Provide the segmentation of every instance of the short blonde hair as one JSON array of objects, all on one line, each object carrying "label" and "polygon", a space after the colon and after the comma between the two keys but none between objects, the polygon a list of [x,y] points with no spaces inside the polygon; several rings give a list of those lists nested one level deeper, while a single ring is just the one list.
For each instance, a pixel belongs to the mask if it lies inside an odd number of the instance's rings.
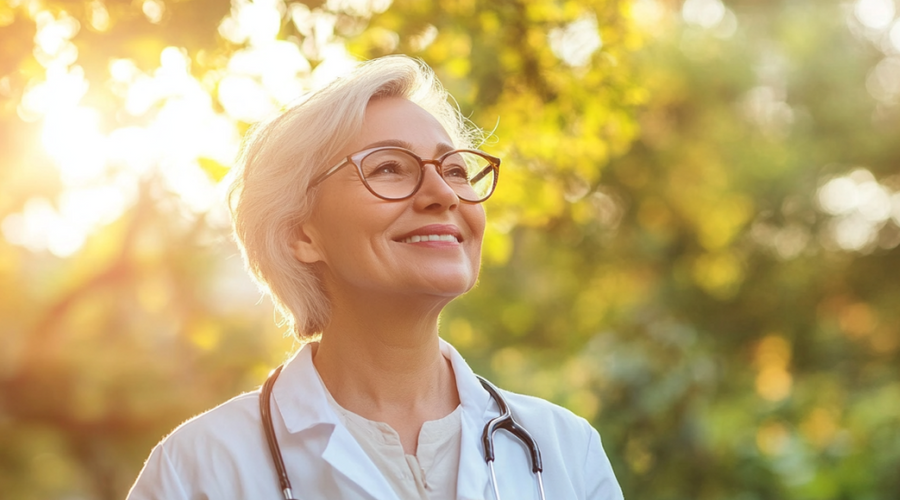
[{"label": "short blonde hair", "polygon": [[463,117],[429,67],[423,63],[405,56],[389,56],[362,63],[350,74],[313,93],[272,120],[258,124],[246,135],[235,169],[229,199],[235,237],[242,250],[247,268],[261,289],[270,295],[283,320],[300,340],[308,340],[323,330],[330,318],[330,303],[313,267],[294,258],[293,246],[299,226],[306,221],[316,200],[315,189],[309,190],[310,181],[329,166],[328,161],[342,151],[360,131],[368,103],[373,99],[385,97],[401,97],[417,104],[435,116],[458,148],[470,148],[480,137],[480,132]]}]

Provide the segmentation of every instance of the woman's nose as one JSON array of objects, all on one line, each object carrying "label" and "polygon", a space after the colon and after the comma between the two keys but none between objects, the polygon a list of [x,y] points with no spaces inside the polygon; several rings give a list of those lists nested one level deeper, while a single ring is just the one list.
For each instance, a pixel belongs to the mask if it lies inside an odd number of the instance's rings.
[{"label": "woman's nose", "polygon": [[457,206],[460,202],[458,195],[444,179],[440,171],[440,166],[435,163],[425,165],[424,169],[422,183],[418,191],[415,196],[416,205],[422,208],[427,208],[433,206],[445,207],[449,209]]}]

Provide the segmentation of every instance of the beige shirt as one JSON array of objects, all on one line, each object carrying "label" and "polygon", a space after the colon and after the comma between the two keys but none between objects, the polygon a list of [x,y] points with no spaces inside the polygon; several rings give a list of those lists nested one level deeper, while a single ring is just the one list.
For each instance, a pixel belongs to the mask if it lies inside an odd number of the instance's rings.
[{"label": "beige shirt", "polygon": [[462,406],[458,406],[453,412],[440,419],[424,423],[419,433],[416,455],[405,454],[398,433],[386,423],[372,421],[342,408],[328,392],[327,396],[330,404],[350,433],[359,443],[401,499],[434,500],[455,500],[457,496],[457,481],[460,457],[461,421]]}]

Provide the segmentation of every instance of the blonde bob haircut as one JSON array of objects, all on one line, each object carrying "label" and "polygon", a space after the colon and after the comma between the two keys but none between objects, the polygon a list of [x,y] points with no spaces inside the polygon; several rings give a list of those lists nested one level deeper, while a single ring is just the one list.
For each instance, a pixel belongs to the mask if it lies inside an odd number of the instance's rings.
[{"label": "blonde bob haircut", "polygon": [[330,166],[336,155],[344,150],[361,129],[367,104],[374,99],[389,97],[405,98],[431,113],[440,123],[458,148],[470,148],[482,134],[463,117],[429,67],[423,63],[405,56],[389,56],[362,63],[350,74],[311,94],[273,119],[256,125],[246,136],[233,174],[234,178],[229,197],[235,237],[242,251],[247,268],[263,292],[270,295],[283,321],[301,341],[310,339],[323,330],[330,318],[330,303],[313,266],[296,260],[293,251],[298,229],[308,218],[316,201],[316,189],[309,190],[310,181]]}]

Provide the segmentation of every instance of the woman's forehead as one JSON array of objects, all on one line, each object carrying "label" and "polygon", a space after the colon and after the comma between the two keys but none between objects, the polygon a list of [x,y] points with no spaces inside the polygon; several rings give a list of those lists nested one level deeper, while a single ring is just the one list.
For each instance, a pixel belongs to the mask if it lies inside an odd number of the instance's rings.
[{"label": "woman's forehead", "polygon": [[406,99],[394,97],[373,99],[367,107],[361,130],[353,145],[359,150],[380,145],[396,145],[410,149],[425,154],[441,153],[453,148],[454,142],[436,117],[418,105]]}]

